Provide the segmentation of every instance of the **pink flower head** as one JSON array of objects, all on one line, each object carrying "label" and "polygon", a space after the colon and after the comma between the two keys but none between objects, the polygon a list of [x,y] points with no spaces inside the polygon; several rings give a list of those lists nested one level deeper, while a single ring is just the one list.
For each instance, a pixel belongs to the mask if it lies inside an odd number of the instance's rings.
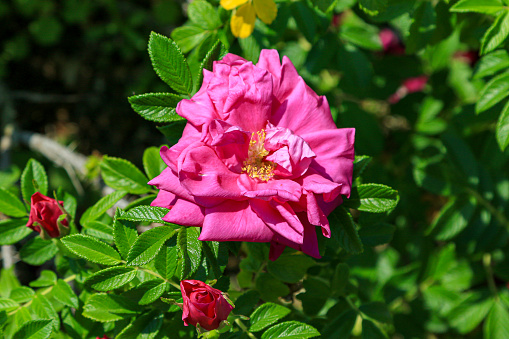
[{"label": "pink flower head", "polygon": [[217,329],[222,321],[226,320],[233,308],[223,296],[221,291],[214,288],[201,281],[195,280],[183,280],[180,284],[183,301],[182,307],[183,311],[182,319],[185,326],[191,325],[195,326],[198,324],[203,328],[209,331]]},{"label": "pink flower head", "polygon": [[384,28],[379,33],[379,37],[381,41],[384,53],[398,55],[404,54],[405,49],[399,38],[394,31],[388,28]]},{"label": "pink flower head", "polygon": [[423,91],[428,81],[428,77],[426,75],[422,75],[417,77],[408,78],[403,81],[402,84],[395,93],[390,96],[388,100],[389,103],[394,104],[398,102],[408,94]]},{"label": "pink flower head", "polygon": [[231,53],[214,63],[212,72],[205,70],[202,88],[190,99],[181,101],[177,107],[177,113],[188,120],[181,139],[171,148],[161,147],[161,156],[168,167],[158,176],[148,183],[160,189],[159,195],[151,204],[171,209],[163,220],[181,225],[202,227],[200,240],[212,241],[234,241],[271,242],[270,259],[275,260],[287,245],[315,257],[319,257],[315,226],[320,227],[324,236],[331,237],[327,215],[342,202],[342,195],[349,196],[352,182],[355,130],[350,128],[338,129],[333,121],[326,98],[318,96],[305,83],[287,56],[281,62],[276,50],[263,50],[257,65]]},{"label": "pink flower head", "polygon": [[31,207],[28,221],[26,226],[46,237],[46,235],[53,239],[68,234],[68,223],[67,219],[63,219],[59,228],[58,219],[63,213],[63,201],[56,201],[55,199],[45,196],[38,191],[31,196]]}]

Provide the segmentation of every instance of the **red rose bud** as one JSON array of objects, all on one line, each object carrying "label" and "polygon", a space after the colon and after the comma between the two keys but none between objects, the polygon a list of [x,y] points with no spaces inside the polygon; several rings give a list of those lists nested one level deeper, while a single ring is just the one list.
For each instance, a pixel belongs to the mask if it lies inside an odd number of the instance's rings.
[{"label": "red rose bud", "polygon": [[386,54],[390,54],[399,55],[404,54],[405,49],[398,36],[389,28],[384,28],[379,33],[379,37],[382,44],[383,50]]},{"label": "red rose bud", "polygon": [[191,325],[195,326],[199,325],[206,330],[210,331],[218,328],[222,321],[226,320],[233,307],[223,296],[221,291],[214,288],[198,280],[183,280],[180,284],[183,301],[183,312],[182,319],[184,322],[185,326]]},{"label": "red rose bud", "polygon": [[111,339],[107,336],[105,335],[102,337],[97,336],[96,339]]},{"label": "red rose bud", "polygon": [[55,199],[45,196],[38,192],[35,192],[31,198],[31,206],[29,219],[26,226],[39,233],[43,239],[56,238],[69,234],[69,226],[66,214],[64,213],[63,206],[63,201],[56,201]]},{"label": "red rose bud", "polygon": [[453,58],[460,61],[464,62],[472,66],[479,60],[479,53],[476,51],[459,51],[454,54]]},{"label": "red rose bud", "polygon": [[424,75],[420,76],[406,79],[403,83],[403,87],[407,90],[407,93],[411,93],[418,92],[422,91],[427,83],[428,79],[428,77]]}]

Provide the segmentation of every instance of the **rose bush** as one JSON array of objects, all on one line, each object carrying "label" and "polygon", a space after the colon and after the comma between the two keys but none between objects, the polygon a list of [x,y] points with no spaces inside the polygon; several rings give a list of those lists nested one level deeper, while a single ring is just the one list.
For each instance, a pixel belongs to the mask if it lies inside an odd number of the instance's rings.
[{"label": "rose bush", "polygon": [[349,196],[351,188],[354,153],[354,128],[338,129],[333,121],[327,99],[318,95],[307,86],[287,56],[281,63],[277,50],[263,50],[256,65],[236,55],[228,54],[220,61],[215,62],[212,72],[205,70],[202,88],[190,99],[181,101],[175,111],[188,120],[182,138],[172,148],[162,147],[160,153],[168,168],[148,183],[161,190],[152,205],[171,209],[162,220],[182,225],[203,227],[199,240],[271,242],[270,259],[275,260],[287,246],[300,250],[314,257],[320,257],[315,226],[320,227],[323,235],[330,238],[328,214],[342,202],[342,195]]},{"label": "rose bush", "polygon": [[196,326],[198,324],[203,328],[210,331],[218,328],[221,322],[226,320],[233,308],[223,296],[221,291],[214,288],[201,281],[195,280],[182,280],[180,284],[183,301],[183,312],[182,319],[184,322],[185,326],[191,325]]},{"label": "rose bush", "polygon": [[39,233],[44,237],[48,236],[52,238],[55,238],[63,236],[67,234],[69,224],[66,218],[60,221],[58,220],[60,216],[64,214],[63,209],[63,201],[57,201],[44,195],[39,192],[37,192],[32,195],[30,213],[28,222],[26,226]]}]

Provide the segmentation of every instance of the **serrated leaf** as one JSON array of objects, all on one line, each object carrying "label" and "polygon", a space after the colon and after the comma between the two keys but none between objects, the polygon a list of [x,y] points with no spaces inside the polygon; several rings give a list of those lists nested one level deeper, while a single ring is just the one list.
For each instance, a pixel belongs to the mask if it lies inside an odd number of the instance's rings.
[{"label": "serrated leaf", "polygon": [[49,338],[52,332],[52,321],[43,319],[41,320],[33,320],[29,321],[21,326],[17,332],[13,335],[13,339],[44,339]]},{"label": "serrated leaf", "polygon": [[123,190],[133,194],[141,194],[148,193],[151,187],[147,184],[148,180],[146,176],[132,163],[124,159],[104,156],[101,163],[101,175],[105,183],[109,186],[117,190]]},{"label": "serrated leaf", "polygon": [[275,278],[271,275],[267,273],[260,273],[256,278],[255,285],[257,290],[260,294],[261,298],[266,301],[277,301],[278,297],[285,296],[290,293],[288,286],[283,283],[279,280]]},{"label": "serrated leaf", "polygon": [[0,221],[0,245],[10,245],[15,243],[23,239],[33,231],[26,226],[28,219],[24,218],[22,219],[8,219]]},{"label": "serrated leaf", "polygon": [[134,338],[147,339],[151,339],[155,337],[158,333],[161,327],[164,317],[159,311],[155,310],[136,318],[133,322],[126,326],[115,338],[118,339],[129,339]]},{"label": "serrated leaf", "polygon": [[367,319],[363,319],[362,322],[362,338],[365,339],[384,339],[388,337],[371,321]]},{"label": "serrated leaf", "polygon": [[112,226],[108,224],[102,222],[96,221],[89,221],[84,225],[84,229],[83,230],[85,234],[85,231],[87,235],[90,235],[97,238],[102,239],[110,243],[114,241],[113,234],[114,231]]},{"label": "serrated leaf", "polygon": [[384,323],[392,323],[392,317],[390,312],[386,304],[381,302],[369,302],[371,303],[364,304],[359,307],[360,311],[371,318]]},{"label": "serrated leaf", "polygon": [[203,71],[205,70],[212,71],[213,67],[213,62],[219,59],[223,52],[224,52],[225,48],[221,41],[218,39],[207,53],[201,64],[197,77],[196,86],[195,90],[197,90],[201,85],[203,81]]},{"label": "serrated leaf", "polygon": [[315,337],[320,336],[320,332],[312,326],[296,321],[288,321],[276,325],[270,328],[264,332],[261,338],[264,339],[273,339],[277,338],[296,339],[300,339],[311,338]]},{"label": "serrated leaf", "polygon": [[505,10],[499,14],[496,19],[492,26],[487,30],[481,42],[481,50],[480,54],[483,55],[488,53],[494,50],[500,46],[506,39],[509,34],[509,11]]},{"label": "serrated leaf", "polygon": [[217,28],[222,25],[220,18],[215,9],[211,4],[206,1],[200,0],[195,0],[189,4],[188,10],[188,14],[190,21],[206,30],[213,30]]},{"label": "serrated leaf", "polygon": [[76,216],[77,202],[76,198],[66,192],[64,193],[63,202],[64,208],[67,213],[71,215],[72,219],[74,220]]},{"label": "serrated leaf", "polygon": [[372,158],[369,156],[361,155],[357,155],[355,156],[353,174],[353,179],[354,179],[360,176],[365,169],[367,165],[371,162]]},{"label": "serrated leaf", "polygon": [[387,186],[379,184],[362,184],[357,187],[357,191],[358,197],[354,196],[354,192],[349,200],[345,201],[345,206],[355,208],[361,211],[376,213],[381,213],[390,211],[395,208],[399,200],[399,196],[397,191]]},{"label": "serrated leaf", "polygon": [[23,217],[28,215],[27,211],[23,203],[12,193],[0,187],[0,212],[8,216],[15,217]]},{"label": "serrated leaf", "polygon": [[53,258],[58,251],[58,247],[50,240],[44,240],[39,237],[34,237],[27,242],[21,249],[19,253],[22,260],[27,263],[36,266],[41,265],[45,262]]},{"label": "serrated leaf", "polygon": [[461,12],[459,13],[468,12],[474,12],[488,14],[495,14],[500,11],[504,9],[503,4],[498,0],[462,0],[453,5],[450,10],[452,12]]},{"label": "serrated leaf", "polygon": [[160,148],[156,147],[149,147],[144,151],[143,158],[143,166],[146,174],[149,179],[152,179],[159,175],[167,166],[162,159],[160,155]]},{"label": "serrated leaf", "polygon": [[438,240],[447,240],[452,238],[462,231],[468,224],[476,208],[476,204],[473,200],[458,199],[452,200],[443,207],[437,217],[433,221],[427,233],[435,232],[435,238]]},{"label": "serrated leaf", "polygon": [[505,152],[505,150],[509,144],[509,100],[506,104],[499,117],[496,128],[496,136],[498,144],[501,150]]},{"label": "serrated leaf", "polygon": [[157,271],[163,278],[167,279],[171,279],[175,275],[178,262],[178,248],[176,245],[176,238],[172,238],[166,242],[166,243],[159,252],[154,261],[154,265]]},{"label": "serrated leaf", "polygon": [[211,33],[198,26],[194,25],[185,25],[175,28],[171,33],[171,37],[179,47],[183,53],[187,53],[204,41]]},{"label": "serrated leaf", "polygon": [[119,219],[125,212],[119,209],[117,209],[114,220],[114,236],[115,244],[120,253],[125,260],[132,246],[136,240],[138,236],[136,226],[133,222]]},{"label": "serrated leaf", "polygon": [[490,108],[501,101],[509,95],[509,72],[498,75],[490,80],[483,89],[480,94],[479,99],[476,104],[476,113],[478,114]]},{"label": "serrated leaf", "polygon": [[117,295],[99,293],[91,296],[86,302],[84,307],[83,316],[101,322],[107,322],[120,320],[125,318],[129,318],[135,315],[141,311],[139,306],[125,298]]},{"label": "serrated leaf", "polygon": [[78,256],[92,262],[105,265],[115,265],[121,262],[121,259],[119,254],[114,248],[90,236],[79,234],[71,235],[61,239],[62,243],[72,252]]},{"label": "serrated leaf", "polygon": [[476,65],[476,70],[473,78],[477,79],[492,75],[496,73],[509,67],[509,53],[505,50],[497,50],[482,57],[482,58]]},{"label": "serrated leaf", "polygon": [[160,279],[155,280],[150,280],[145,282],[133,289],[128,292],[131,295],[137,295],[138,305],[147,305],[153,302],[162,296],[165,291],[166,291],[168,287],[168,283]]},{"label": "serrated leaf", "polygon": [[269,272],[275,277],[284,282],[293,283],[297,282],[303,278],[308,268],[315,265],[315,261],[309,257],[305,255],[297,254],[282,254],[277,260],[273,261],[269,261],[267,267]]},{"label": "serrated leaf", "polygon": [[384,12],[387,7],[388,3],[387,0],[359,0],[359,7],[366,13],[372,16],[374,16]]},{"label": "serrated leaf", "polygon": [[[29,159],[21,177],[21,190],[24,201],[29,205],[31,200],[31,196],[38,191],[43,195],[47,195],[48,186],[48,182],[46,173],[43,166],[39,162],[32,158],[33,159]],[[34,187],[34,180],[39,188]]]},{"label": "serrated leaf", "polygon": [[15,309],[19,307],[19,304],[15,301],[11,299],[7,298],[0,298],[0,311],[4,311],[8,312]]},{"label": "serrated leaf", "polygon": [[161,79],[176,91],[183,94],[190,95],[193,88],[192,77],[187,63],[181,51],[174,41],[162,35],[152,32],[151,31],[148,48],[153,67],[156,72]]},{"label": "serrated leaf", "polygon": [[197,227],[182,227],[178,233],[177,241],[178,251],[178,265],[177,269],[181,280],[185,279],[196,271],[200,265],[202,258],[202,249],[199,239],[198,241],[199,231]]},{"label": "serrated leaf", "polygon": [[212,271],[216,279],[219,279],[222,275],[222,271],[219,265],[217,260],[217,256],[213,251],[209,244],[208,242],[204,241],[201,242],[203,252],[207,260],[209,269],[212,269]]},{"label": "serrated leaf", "polygon": [[160,250],[164,243],[176,233],[177,231],[167,226],[160,226],[151,229],[141,234],[134,243],[128,254],[127,261],[127,265],[132,265],[141,266],[153,260]]},{"label": "serrated leaf", "polygon": [[63,304],[73,308],[78,309],[79,307],[78,298],[68,283],[61,279],[58,279],[56,286],[52,289],[52,294],[54,298]]},{"label": "serrated leaf", "polygon": [[265,303],[260,306],[251,314],[250,319],[251,327],[250,325],[249,331],[254,332],[260,331],[269,326],[288,315],[291,311],[287,308],[283,306],[268,302],[270,303]]},{"label": "serrated leaf", "polygon": [[165,208],[156,206],[148,206],[144,205],[142,206],[135,207],[124,213],[118,218],[121,220],[127,220],[137,222],[144,222],[144,224],[157,223],[163,223],[170,224],[163,221],[162,218],[167,214],[169,210]]},{"label": "serrated leaf", "polygon": [[184,120],[186,119],[176,114],[175,108],[182,99],[179,95],[168,93],[146,93],[148,94],[143,94],[131,96],[128,99],[132,109],[145,119],[154,122],[168,122]]},{"label": "serrated leaf", "polygon": [[336,266],[334,274],[331,281],[331,296],[339,296],[344,295],[346,286],[348,285],[349,277],[349,266],[345,263],[341,263]]},{"label": "serrated leaf", "polygon": [[123,286],[128,283],[136,277],[137,269],[130,267],[116,266],[118,267],[110,267],[95,273],[86,279],[85,284],[99,291],[105,292],[114,290]]},{"label": "serrated leaf", "polygon": [[34,290],[28,287],[24,286],[20,286],[12,290],[9,297],[11,299],[18,303],[25,303],[31,300],[32,300],[33,297],[35,293]]},{"label": "serrated leaf", "polygon": [[106,211],[113,207],[118,201],[124,197],[128,193],[125,191],[115,191],[103,197],[87,210],[80,219],[80,224],[84,225],[98,218],[103,215]]},{"label": "serrated leaf", "polygon": [[509,313],[507,309],[501,301],[497,300],[494,304],[484,324],[484,338],[488,339],[492,339],[509,338]]},{"label": "serrated leaf", "polygon": [[51,319],[54,329],[58,330],[60,326],[60,319],[58,314],[55,310],[52,304],[44,295],[40,294],[36,294],[32,301],[31,308],[36,315],[32,318],[39,319]]},{"label": "serrated leaf", "polygon": [[55,284],[57,280],[57,276],[56,275],[53,271],[47,270],[43,270],[40,275],[39,278],[29,283],[29,286],[34,287],[42,287],[51,286]]},{"label": "serrated leaf", "polygon": [[349,212],[344,208],[345,207],[340,206],[329,215],[329,219],[332,237],[342,248],[348,252],[356,254],[363,252],[363,246],[358,234],[357,229]]},{"label": "serrated leaf", "polygon": [[493,306],[494,302],[493,298],[487,298],[479,300],[479,294],[473,294],[462,301],[447,313],[447,318],[453,328],[457,330],[459,333],[464,335],[469,333],[475,329],[484,319]]}]

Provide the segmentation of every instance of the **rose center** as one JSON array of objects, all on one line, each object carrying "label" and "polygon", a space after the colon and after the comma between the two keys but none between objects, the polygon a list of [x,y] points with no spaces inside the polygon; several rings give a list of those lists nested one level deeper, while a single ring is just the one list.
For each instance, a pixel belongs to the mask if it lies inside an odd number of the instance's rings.
[{"label": "rose center", "polygon": [[250,177],[259,179],[263,181],[267,181],[273,177],[276,164],[270,161],[265,160],[265,157],[270,153],[265,149],[264,144],[266,135],[265,130],[261,129],[263,130],[257,132],[253,132],[249,144],[248,153],[248,157],[243,163],[242,171],[248,174]]}]

